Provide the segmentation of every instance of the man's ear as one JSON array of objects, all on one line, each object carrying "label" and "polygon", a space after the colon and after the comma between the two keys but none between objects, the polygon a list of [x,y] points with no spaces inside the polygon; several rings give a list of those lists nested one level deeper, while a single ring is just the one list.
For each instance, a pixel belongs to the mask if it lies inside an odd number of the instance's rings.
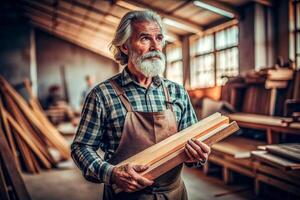
[{"label": "man's ear", "polygon": [[126,44],[123,44],[120,49],[121,49],[121,50],[124,54],[128,55],[128,48]]}]

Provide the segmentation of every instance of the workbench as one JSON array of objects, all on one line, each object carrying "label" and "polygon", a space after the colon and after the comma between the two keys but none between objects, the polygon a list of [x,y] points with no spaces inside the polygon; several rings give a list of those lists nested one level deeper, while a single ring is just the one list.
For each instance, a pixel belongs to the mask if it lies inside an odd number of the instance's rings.
[{"label": "workbench", "polygon": [[274,144],[279,143],[279,134],[277,133],[288,134],[300,134],[300,122],[291,122],[291,118],[279,117],[270,116],[264,115],[253,114],[243,113],[236,113],[232,114],[228,114],[227,116],[232,120],[236,121],[240,127],[249,128],[253,129],[264,130],[266,131],[267,141],[268,144]]}]

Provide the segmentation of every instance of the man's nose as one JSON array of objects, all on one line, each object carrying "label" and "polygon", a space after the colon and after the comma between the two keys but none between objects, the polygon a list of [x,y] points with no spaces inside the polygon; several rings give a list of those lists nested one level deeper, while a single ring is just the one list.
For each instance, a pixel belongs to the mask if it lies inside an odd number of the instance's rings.
[{"label": "man's nose", "polygon": [[153,51],[160,50],[161,45],[158,41],[154,40],[152,40],[151,43],[150,47],[150,51]]}]

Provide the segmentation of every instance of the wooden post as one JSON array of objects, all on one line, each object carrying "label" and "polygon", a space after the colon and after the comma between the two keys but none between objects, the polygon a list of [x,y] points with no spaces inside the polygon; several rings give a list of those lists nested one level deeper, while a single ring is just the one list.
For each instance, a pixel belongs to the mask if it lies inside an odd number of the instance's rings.
[{"label": "wooden post", "polygon": [[227,166],[223,166],[222,173],[223,171],[223,180],[225,184],[228,184],[232,182],[232,174]]}]

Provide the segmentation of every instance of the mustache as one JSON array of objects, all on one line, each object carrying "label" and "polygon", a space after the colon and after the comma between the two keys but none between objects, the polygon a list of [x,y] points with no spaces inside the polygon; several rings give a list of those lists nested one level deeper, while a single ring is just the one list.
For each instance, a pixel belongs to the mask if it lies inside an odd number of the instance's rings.
[{"label": "mustache", "polygon": [[165,56],[162,52],[158,51],[153,51],[149,52],[140,57],[141,60],[149,59],[150,58],[157,57],[161,60],[165,60]]}]

